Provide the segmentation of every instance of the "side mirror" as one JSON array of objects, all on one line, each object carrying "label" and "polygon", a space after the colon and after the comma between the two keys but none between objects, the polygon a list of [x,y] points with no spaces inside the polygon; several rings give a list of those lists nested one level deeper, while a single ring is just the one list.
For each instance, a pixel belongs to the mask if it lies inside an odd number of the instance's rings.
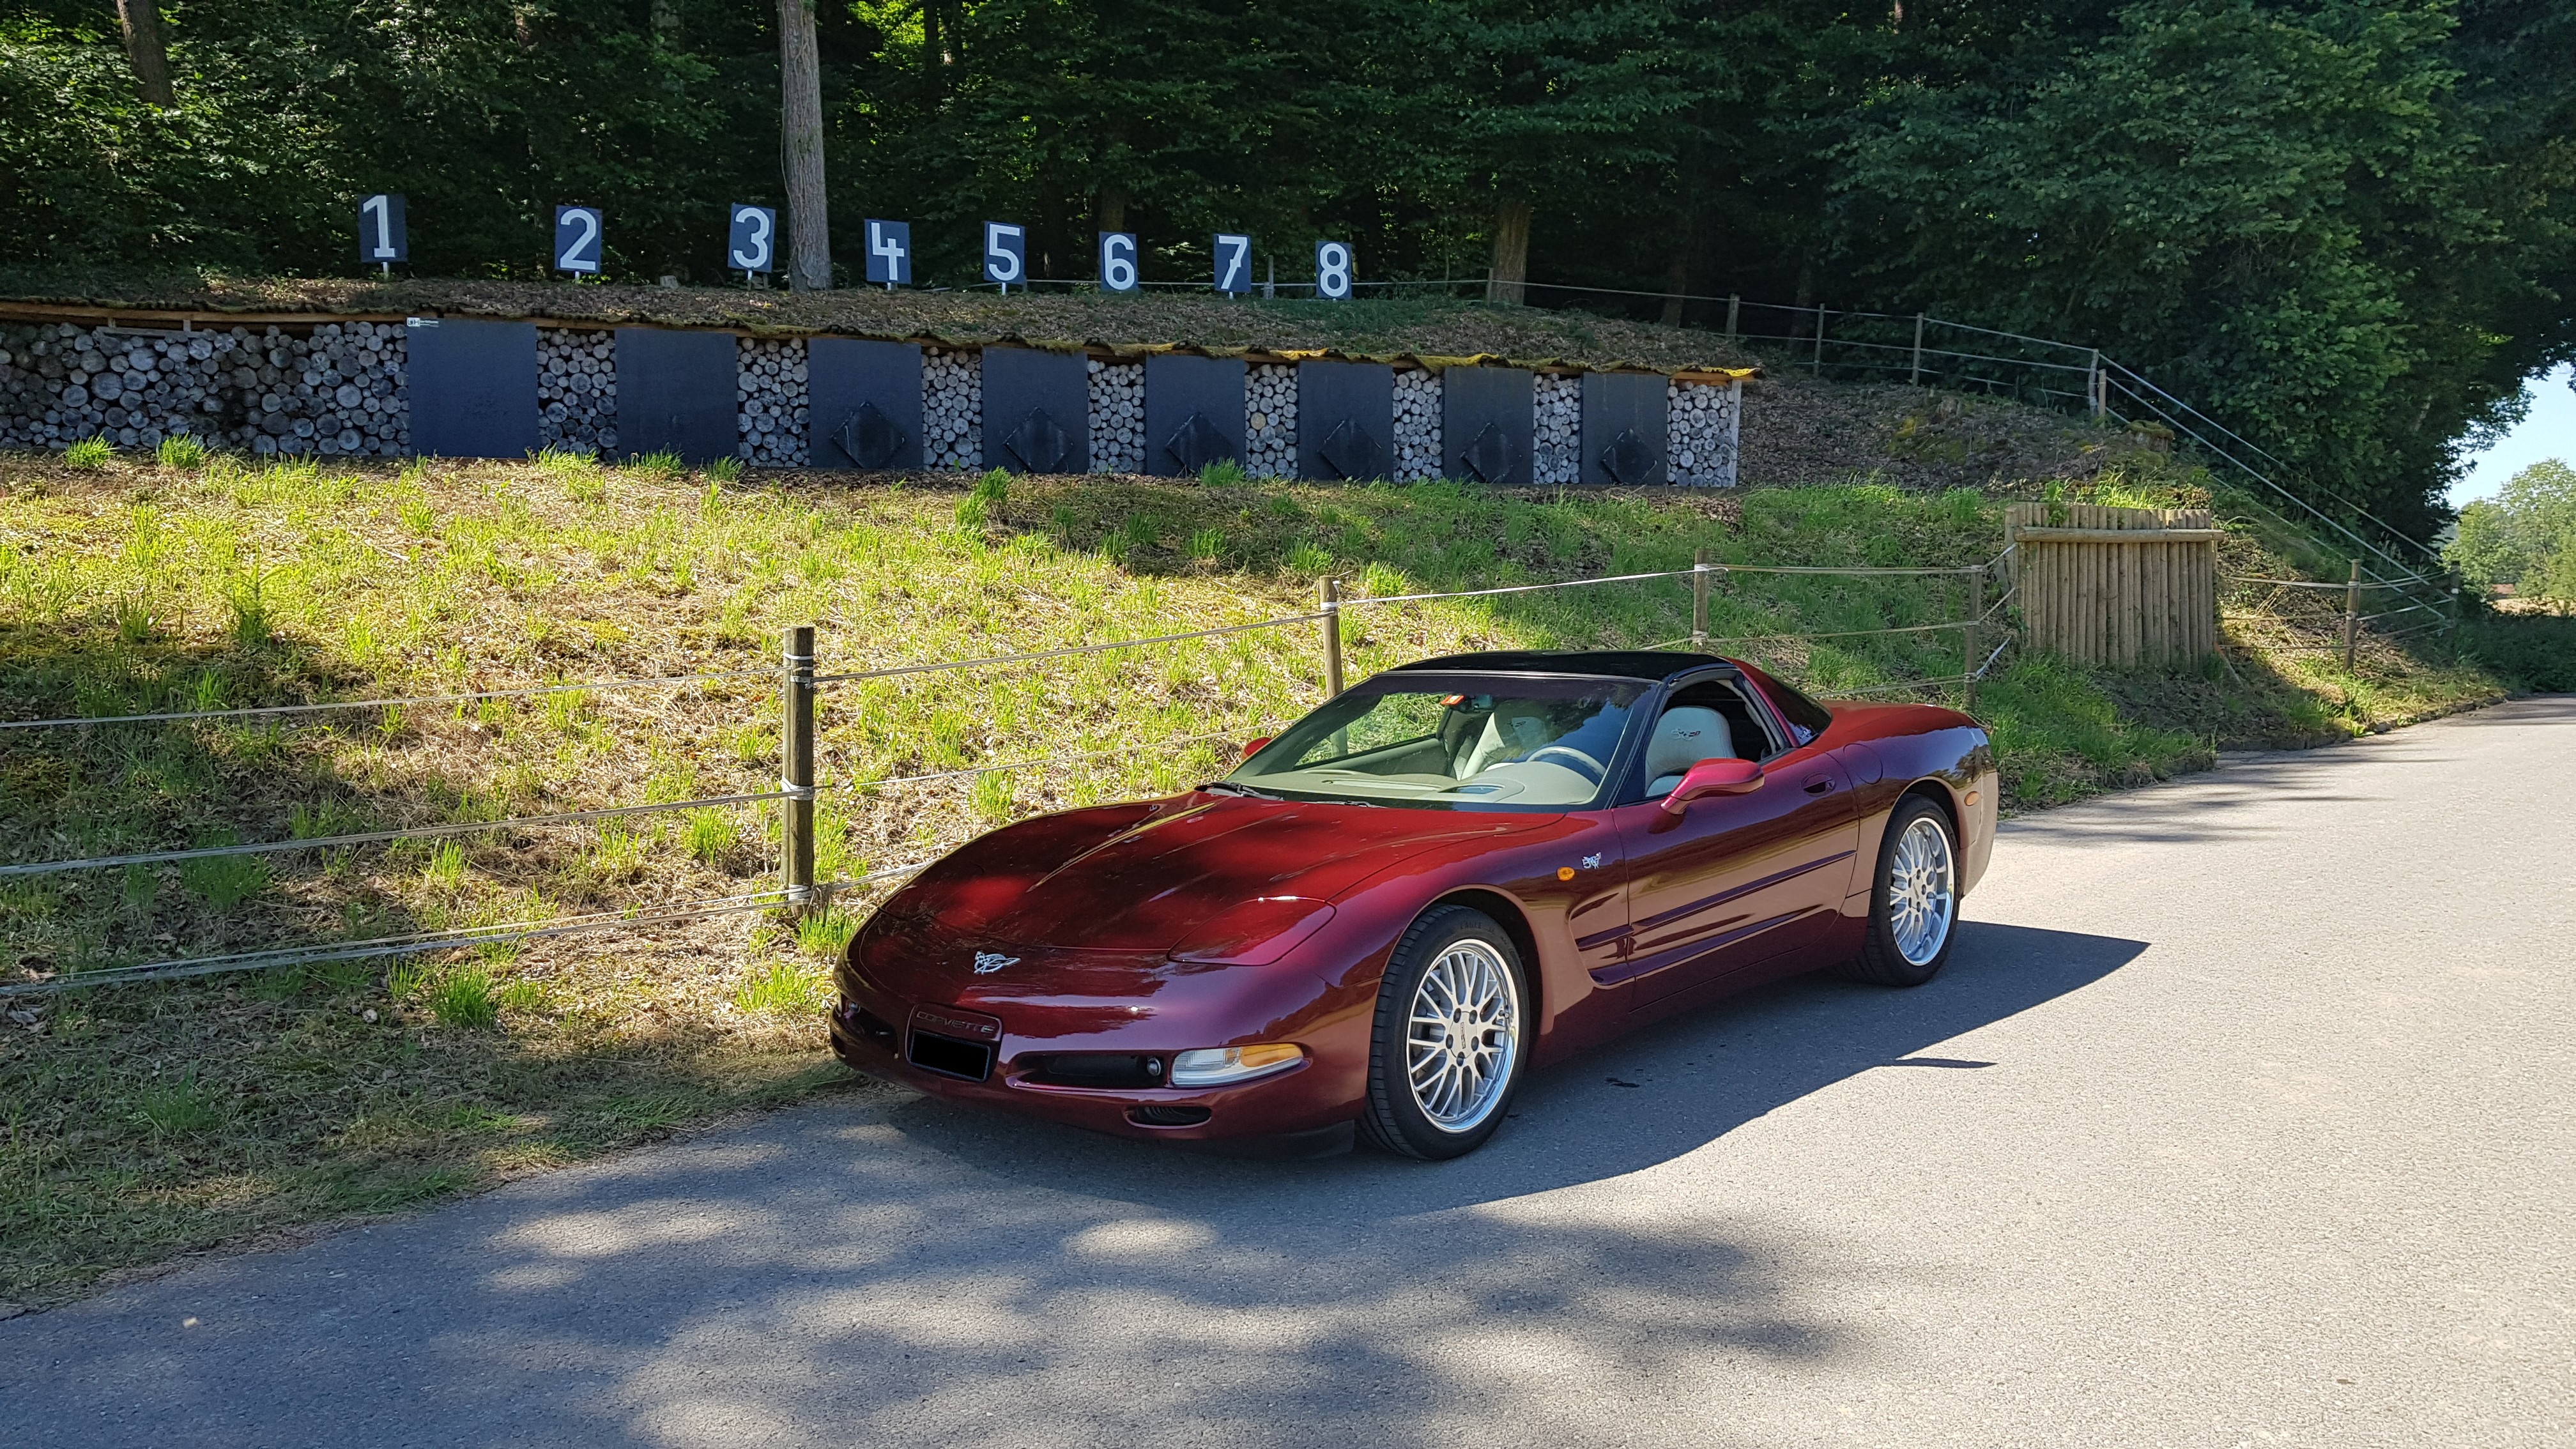
[{"label": "side mirror", "polygon": [[1661,809],[1678,817],[1690,801],[1707,796],[1744,794],[1760,787],[1764,778],[1762,766],[1754,761],[1736,758],[1714,758],[1697,762],[1688,769],[1679,783],[1664,799]]},{"label": "side mirror", "polygon": [[1254,755],[1272,741],[1272,737],[1257,737],[1243,745],[1243,756],[1248,759]]}]

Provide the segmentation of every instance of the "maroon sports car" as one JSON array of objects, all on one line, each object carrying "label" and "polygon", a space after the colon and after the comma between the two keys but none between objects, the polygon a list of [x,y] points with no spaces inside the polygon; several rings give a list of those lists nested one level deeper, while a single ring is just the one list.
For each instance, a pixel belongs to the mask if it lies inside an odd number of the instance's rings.
[{"label": "maroon sports car", "polygon": [[1990,857],[1998,793],[1988,734],[1965,714],[1925,705],[1823,705],[1736,660],[1671,652],[1500,652],[1434,658],[1382,673],[1330,701],[1274,739],[1254,742],[1232,775],[1171,798],[1071,811],[1016,823],[962,846],[889,899],[851,943],[830,1031],[846,1063],[944,1097],[994,1103],[1117,1134],[1184,1139],[1271,1138],[1292,1149],[1333,1150],[1360,1133],[1393,1152],[1434,1159],[1470,1152],[1497,1128],[1524,1071],[1650,1021],[1779,976],[1833,965],[1888,986],[1925,983],[1946,963],[1959,903]]}]

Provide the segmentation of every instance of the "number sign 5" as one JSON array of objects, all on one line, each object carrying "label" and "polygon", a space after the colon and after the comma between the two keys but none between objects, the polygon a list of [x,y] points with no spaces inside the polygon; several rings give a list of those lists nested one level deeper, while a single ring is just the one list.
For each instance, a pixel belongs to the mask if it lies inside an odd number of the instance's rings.
[{"label": "number sign 5", "polygon": [[1026,281],[1026,246],[1025,229],[1022,225],[987,221],[984,225],[983,280],[1008,286]]},{"label": "number sign 5", "polygon": [[407,240],[405,224],[405,198],[399,194],[374,194],[363,197],[358,207],[359,250],[362,261],[379,265],[407,261]]},{"label": "number sign 5", "polygon": [[747,204],[737,204],[731,208],[727,261],[728,270],[737,270],[749,273],[768,273],[774,271],[776,214],[773,209]]},{"label": "number sign 5", "polygon": [[909,285],[914,277],[908,223],[870,219],[865,222],[868,255],[866,277],[869,282],[892,285]]},{"label": "number sign 5", "polygon": [[603,250],[603,214],[599,208],[584,206],[557,206],[555,210],[554,265],[557,270],[579,275],[600,273]]},{"label": "number sign 5", "polygon": [[1214,290],[1222,294],[1237,295],[1246,294],[1251,290],[1250,265],[1251,241],[1249,236],[1219,233],[1214,236],[1213,245],[1214,267]]},{"label": "number sign 5", "polygon": [[1326,240],[1316,243],[1316,296],[1328,300],[1348,300],[1352,295],[1355,266],[1350,243]]},{"label": "number sign 5", "polygon": [[1105,291],[1115,293],[1133,293],[1140,290],[1140,276],[1138,268],[1138,242],[1135,234],[1120,232],[1104,232],[1099,234],[1100,287]]}]

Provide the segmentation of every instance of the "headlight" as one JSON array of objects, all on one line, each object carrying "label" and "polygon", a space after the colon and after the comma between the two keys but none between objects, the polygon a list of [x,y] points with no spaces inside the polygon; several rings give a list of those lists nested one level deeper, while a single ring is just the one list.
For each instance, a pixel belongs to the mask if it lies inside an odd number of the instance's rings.
[{"label": "headlight", "polygon": [[1173,1087],[1204,1087],[1233,1084],[1265,1076],[1289,1068],[1303,1059],[1303,1049],[1296,1044],[1280,1043],[1184,1051],[1173,1056],[1167,1083]]}]

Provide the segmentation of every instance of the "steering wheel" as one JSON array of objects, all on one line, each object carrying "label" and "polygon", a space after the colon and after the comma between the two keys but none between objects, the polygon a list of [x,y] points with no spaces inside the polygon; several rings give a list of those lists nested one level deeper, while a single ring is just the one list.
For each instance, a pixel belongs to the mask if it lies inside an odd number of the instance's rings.
[{"label": "steering wheel", "polygon": [[1560,756],[1574,762],[1567,767],[1586,777],[1589,782],[1598,785],[1606,775],[1606,767],[1588,754],[1568,746],[1559,744],[1547,746],[1533,752],[1525,758],[1531,763],[1541,762],[1551,756]]}]

